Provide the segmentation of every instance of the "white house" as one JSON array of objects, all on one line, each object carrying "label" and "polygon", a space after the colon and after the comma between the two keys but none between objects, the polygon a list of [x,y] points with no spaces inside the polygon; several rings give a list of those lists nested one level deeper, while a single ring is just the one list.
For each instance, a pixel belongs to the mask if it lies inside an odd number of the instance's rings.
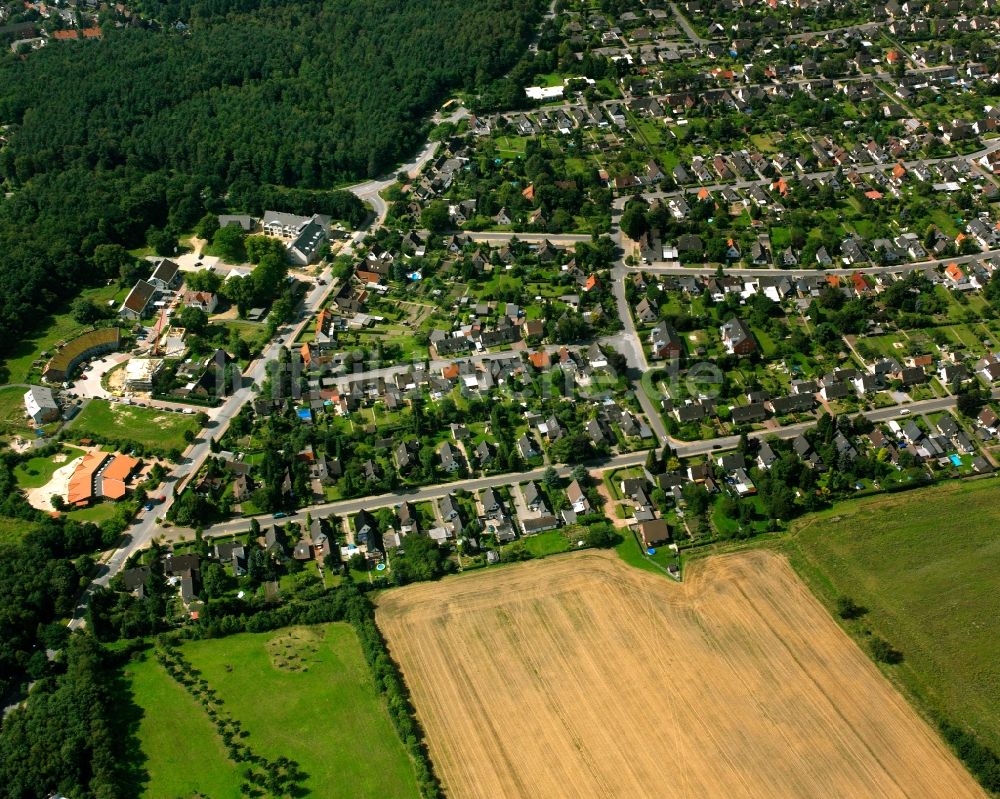
[{"label": "white house", "polygon": [[184,293],[182,300],[185,306],[197,308],[208,314],[213,313],[217,307],[218,301],[217,295],[211,292],[188,291]]},{"label": "white house", "polygon": [[59,408],[50,389],[38,386],[33,386],[24,394],[24,403],[28,415],[36,425],[48,423],[59,418]]}]

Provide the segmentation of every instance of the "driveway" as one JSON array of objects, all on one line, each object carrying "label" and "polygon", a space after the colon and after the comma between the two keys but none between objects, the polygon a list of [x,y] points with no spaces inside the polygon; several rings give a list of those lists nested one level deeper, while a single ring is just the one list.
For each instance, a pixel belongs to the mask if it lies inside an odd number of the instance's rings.
[{"label": "driveway", "polygon": [[112,397],[111,393],[104,389],[102,385],[102,377],[117,366],[127,361],[131,356],[126,352],[118,352],[91,362],[90,370],[83,372],[79,372],[73,384],[72,392],[83,398],[99,398],[108,399]]}]

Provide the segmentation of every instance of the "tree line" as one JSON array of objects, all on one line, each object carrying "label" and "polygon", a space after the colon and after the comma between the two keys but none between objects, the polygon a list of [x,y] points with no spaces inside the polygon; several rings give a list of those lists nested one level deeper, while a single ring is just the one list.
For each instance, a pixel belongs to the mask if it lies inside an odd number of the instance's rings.
[{"label": "tree line", "polygon": [[314,0],[304,3],[219,2],[148,3],[144,11],[164,21],[190,20],[185,34],[172,28],[110,29],[102,40],[42,49],[25,57],[0,52],[0,119],[7,142],[0,150],[0,175],[9,194],[0,204],[0,341],[14,341],[85,286],[117,275],[104,275],[93,255],[100,245],[153,246],[161,254],[206,213],[229,210],[260,214],[267,206],[300,213],[329,213],[357,225],[365,211],[356,198],[328,187],[385,171],[418,147],[425,133],[420,119],[453,89],[476,90],[512,64],[530,36],[541,4],[536,0],[487,0],[472,5],[455,0],[397,3],[390,0]]}]

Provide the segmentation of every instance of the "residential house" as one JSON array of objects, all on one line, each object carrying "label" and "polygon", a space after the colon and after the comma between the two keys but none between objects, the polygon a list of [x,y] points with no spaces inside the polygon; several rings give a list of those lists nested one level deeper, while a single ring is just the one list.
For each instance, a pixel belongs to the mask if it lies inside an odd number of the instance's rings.
[{"label": "residential house", "polygon": [[522,494],[526,508],[533,513],[548,513],[548,507],[544,496],[539,489],[536,483],[532,482],[527,482],[521,489]]},{"label": "residential house", "polygon": [[722,341],[728,353],[743,357],[755,354],[758,350],[758,346],[752,332],[743,320],[738,317],[733,317],[720,327]]},{"label": "residential house", "polygon": [[24,403],[27,414],[31,418],[35,425],[40,425],[57,420],[60,415],[60,410],[52,392],[48,387],[32,386],[24,394]]},{"label": "residential house", "polygon": [[151,302],[156,293],[156,288],[152,283],[140,279],[130,291],[118,312],[119,316],[130,321],[140,321],[147,313]]},{"label": "residential house", "polygon": [[218,298],[216,294],[211,292],[189,291],[182,294],[182,303],[187,307],[197,308],[207,314],[213,314],[218,304]]},{"label": "residential house", "polygon": [[441,468],[445,471],[451,473],[455,472],[460,468],[460,464],[455,455],[455,452],[448,442],[444,442],[439,451],[439,456]]},{"label": "residential house", "polygon": [[179,267],[176,263],[167,259],[160,259],[156,264],[151,276],[148,281],[156,290],[163,292],[171,291],[177,288],[181,282],[181,275]]},{"label": "residential house", "polygon": [[641,324],[650,324],[656,321],[658,317],[656,304],[647,298],[643,298],[636,306],[635,313],[636,317]]},{"label": "residential house", "polygon": [[403,502],[397,509],[397,517],[400,533],[407,534],[419,532],[419,526],[418,519],[410,502]]},{"label": "residential house", "polygon": [[586,514],[591,512],[591,507],[587,498],[582,488],[577,480],[573,480],[567,488],[566,493],[571,509],[578,514]]},{"label": "residential house", "polygon": [[438,508],[440,516],[445,522],[460,523],[460,514],[457,503],[451,495],[447,495],[439,500],[438,504]]},{"label": "residential house", "polygon": [[647,549],[667,544],[670,540],[669,524],[660,518],[641,522],[638,527],[638,531],[644,547]]},{"label": "residential house", "polygon": [[538,454],[533,442],[526,433],[522,433],[516,443],[520,455],[522,459],[527,460],[537,456]]},{"label": "residential house", "polygon": [[666,322],[661,322],[650,333],[650,342],[653,357],[659,359],[671,359],[681,357],[683,350],[683,341],[673,326]]}]

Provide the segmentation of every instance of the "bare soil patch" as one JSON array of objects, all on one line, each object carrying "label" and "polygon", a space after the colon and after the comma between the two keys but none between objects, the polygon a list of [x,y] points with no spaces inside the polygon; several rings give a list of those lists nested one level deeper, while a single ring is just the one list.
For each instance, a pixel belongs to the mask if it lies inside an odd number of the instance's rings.
[{"label": "bare soil patch", "polygon": [[379,598],[377,619],[406,678],[436,766],[450,797],[657,797],[761,797],[817,797],[981,799],[985,794],[941,741],[811,595],[782,557],[761,551],[715,558],[693,565],[682,586],[626,566],[609,553],[585,552],[388,592]]}]

